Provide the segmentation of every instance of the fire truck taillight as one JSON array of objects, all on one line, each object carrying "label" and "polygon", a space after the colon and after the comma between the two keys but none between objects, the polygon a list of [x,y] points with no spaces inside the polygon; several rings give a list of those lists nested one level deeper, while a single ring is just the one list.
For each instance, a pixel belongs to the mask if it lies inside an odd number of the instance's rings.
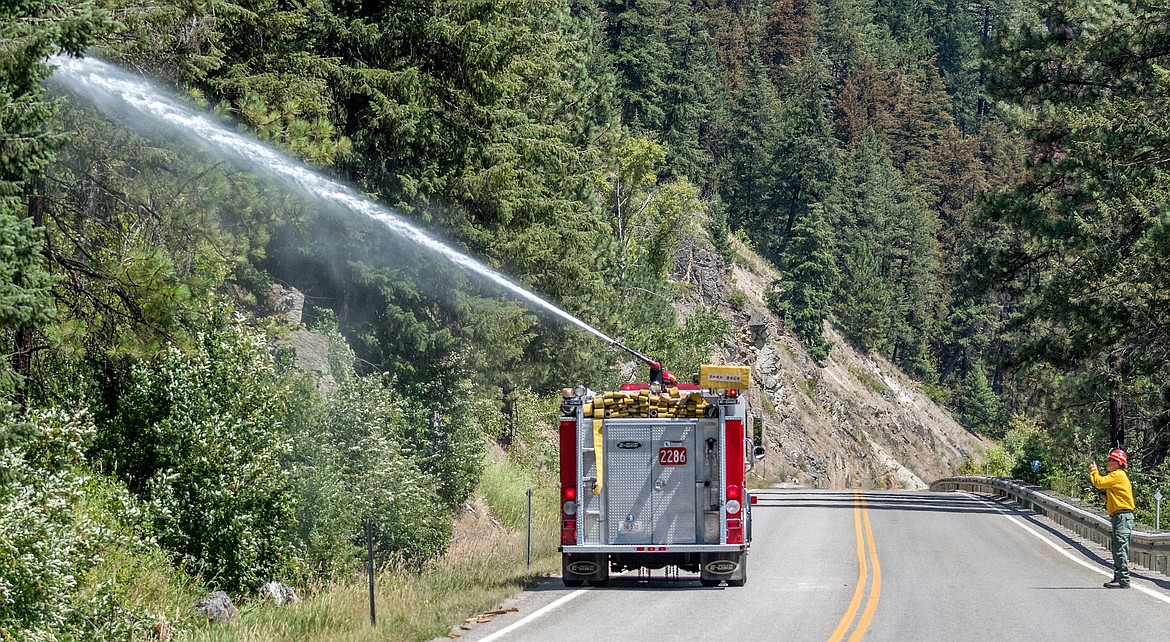
[{"label": "fire truck taillight", "polygon": [[576,514],[577,508],[577,504],[575,500],[576,496],[576,488],[571,486],[564,488],[562,492],[563,500],[562,510],[565,515],[572,516]]},{"label": "fire truck taillight", "polygon": [[[575,545],[577,541],[576,515],[577,509],[576,497],[577,493],[577,457],[576,453],[577,433],[576,407],[574,406],[574,418],[563,418],[560,424],[559,436],[560,448],[560,475],[562,506],[562,530],[561,541],[562,545]],[[583,389],[580,394],[584,393]]]},{"label": "fire truck taillight", "polygon": [[741,505],[739,501],[732,499],[734,500],[729,500],[726,504],[726,509],[727,513],[733,515],[738,514],[741,508]]},{"label": "fire truck taillight", "polygon": [[726,492],[728,500],[738,500],[740,496],[740,489],[738,486],[732,485],[728,487]]}]

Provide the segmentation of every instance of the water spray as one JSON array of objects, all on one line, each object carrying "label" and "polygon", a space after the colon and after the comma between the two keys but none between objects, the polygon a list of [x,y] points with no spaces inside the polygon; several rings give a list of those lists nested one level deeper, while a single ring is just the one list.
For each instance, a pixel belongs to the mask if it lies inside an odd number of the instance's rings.
[{"label": "water spray", "polygon": [[[141,76],[128,73],[99,59],[57,55],[49,58],[48,63],[57,69],[48,81],[62,85],[75,94],[86,99],[106,115],[142,132],[150,123],[162,124],[215,154],[244,161],[304,195],[322,200],[365,215],[381,223],[392,233],[445,258],[469,275],[487,280],[537,310],[549,313],[629,353],[651,367],[651,381],[661,381],[661,363],[619,342],[521,286],[485,264],[450,247],[412,224],[391,209],[373,202],[354,188],[333,180],[252,138],[237,132],[172,98]],[[128,114],[145,118],[126,118]]]}]

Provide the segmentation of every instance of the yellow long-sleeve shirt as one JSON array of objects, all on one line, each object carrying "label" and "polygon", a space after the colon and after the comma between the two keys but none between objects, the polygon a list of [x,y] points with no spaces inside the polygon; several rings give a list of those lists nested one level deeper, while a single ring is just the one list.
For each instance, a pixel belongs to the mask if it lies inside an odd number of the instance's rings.
[{"label": "yellow long-sleeve shirt", "polygon": [[1111,515],[1120,510],[1134,510],[1135,506],[1132,485],[1124,469],[1118,469],[1102,475],[1093,467],[1090,471],[1091,481],[1095,487],[1106,491],[1106,510]]}]

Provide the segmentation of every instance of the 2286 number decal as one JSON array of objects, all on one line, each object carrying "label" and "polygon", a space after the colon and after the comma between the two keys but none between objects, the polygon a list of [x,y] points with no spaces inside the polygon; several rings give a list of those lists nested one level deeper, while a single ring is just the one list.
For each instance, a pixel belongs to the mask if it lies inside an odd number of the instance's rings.
[{"label": "2286 number decal", "polygon": [[687,451],[685,447],[663,447],[659,449],[658,463],[663,466],[675,466],[687,464]]}]

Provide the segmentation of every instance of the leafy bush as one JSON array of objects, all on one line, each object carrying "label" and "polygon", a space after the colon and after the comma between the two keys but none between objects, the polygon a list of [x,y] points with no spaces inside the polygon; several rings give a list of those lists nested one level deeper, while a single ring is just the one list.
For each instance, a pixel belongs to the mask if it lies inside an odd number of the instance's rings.
[{"label": "leafy bush", "polygon": [[444,550],[451,531],[451,513],[439,493],[443,480],[421,469],[417,459],[434,453],[430,451],[417,451],[403,434],[409,432],[400,401],[381,376],[343,379],[340,388],[314,414],[298,426],[289,463],[297,498],[295,542],[313,569],[330,575],[351,569],[360,561],[365,547],[363,521],[370,518],[374,526],[375,547],[381,552],[393,554],[409,561],[419,561]]},{"label": "leafy bush", "polygon": [[447,388],[440,382],[414,390],[400,405],[404,410],[404,419],[399,432],[404,448],[418,463],[422,470],[435,476],[438,485],[436,491],[445,505],[452,509],[466,498],[478,482],[483,463],[485,436],[501,433],[489,431],[494,427],[492,422],[502,417],[496,400],[477,397],[468,378],[458,378]]},{"label": "leafy bush", "polygon": [[18,422],[9,414],[0,425],[0,432],[22,424],[30,439],[23,447],[0,447],[0,461],[10,474],[0,485],[0,576],[0,640],[55,640],[63,638],[82,640],[126,639],[153,626],[156,620],[148,611],[128,606],[110,584],[85,585],[85,575],[102,562],[102,552],[111,547],[141,548],[147,545],[129,525],[141,521],[142,510],[122,488],[106,483],[108,500],[117,506],[117,517],[106,519],[86,513],[86,488],[104,484],[87,475],[81,445],[96,432],[91,418],[85,413],[54,409],[31,411],[26,421]]},{"label": "leafy bush", "polygon": [[116,411],[101,427],[100,452],[119,477],[149,503],[159,543],[175,554],[182,567],[227,590],[256,586],[279,567],[285,555],[286,534],[292,522],[293,506],[288,476],[280,464],[290,442],[282,430],[289,387],[276,373],[263,335],[213,310],[211,328],[198,335],[196,344],[189,352],[172,347],[163,350],[153,361],[131,363],[117,392]]}]

